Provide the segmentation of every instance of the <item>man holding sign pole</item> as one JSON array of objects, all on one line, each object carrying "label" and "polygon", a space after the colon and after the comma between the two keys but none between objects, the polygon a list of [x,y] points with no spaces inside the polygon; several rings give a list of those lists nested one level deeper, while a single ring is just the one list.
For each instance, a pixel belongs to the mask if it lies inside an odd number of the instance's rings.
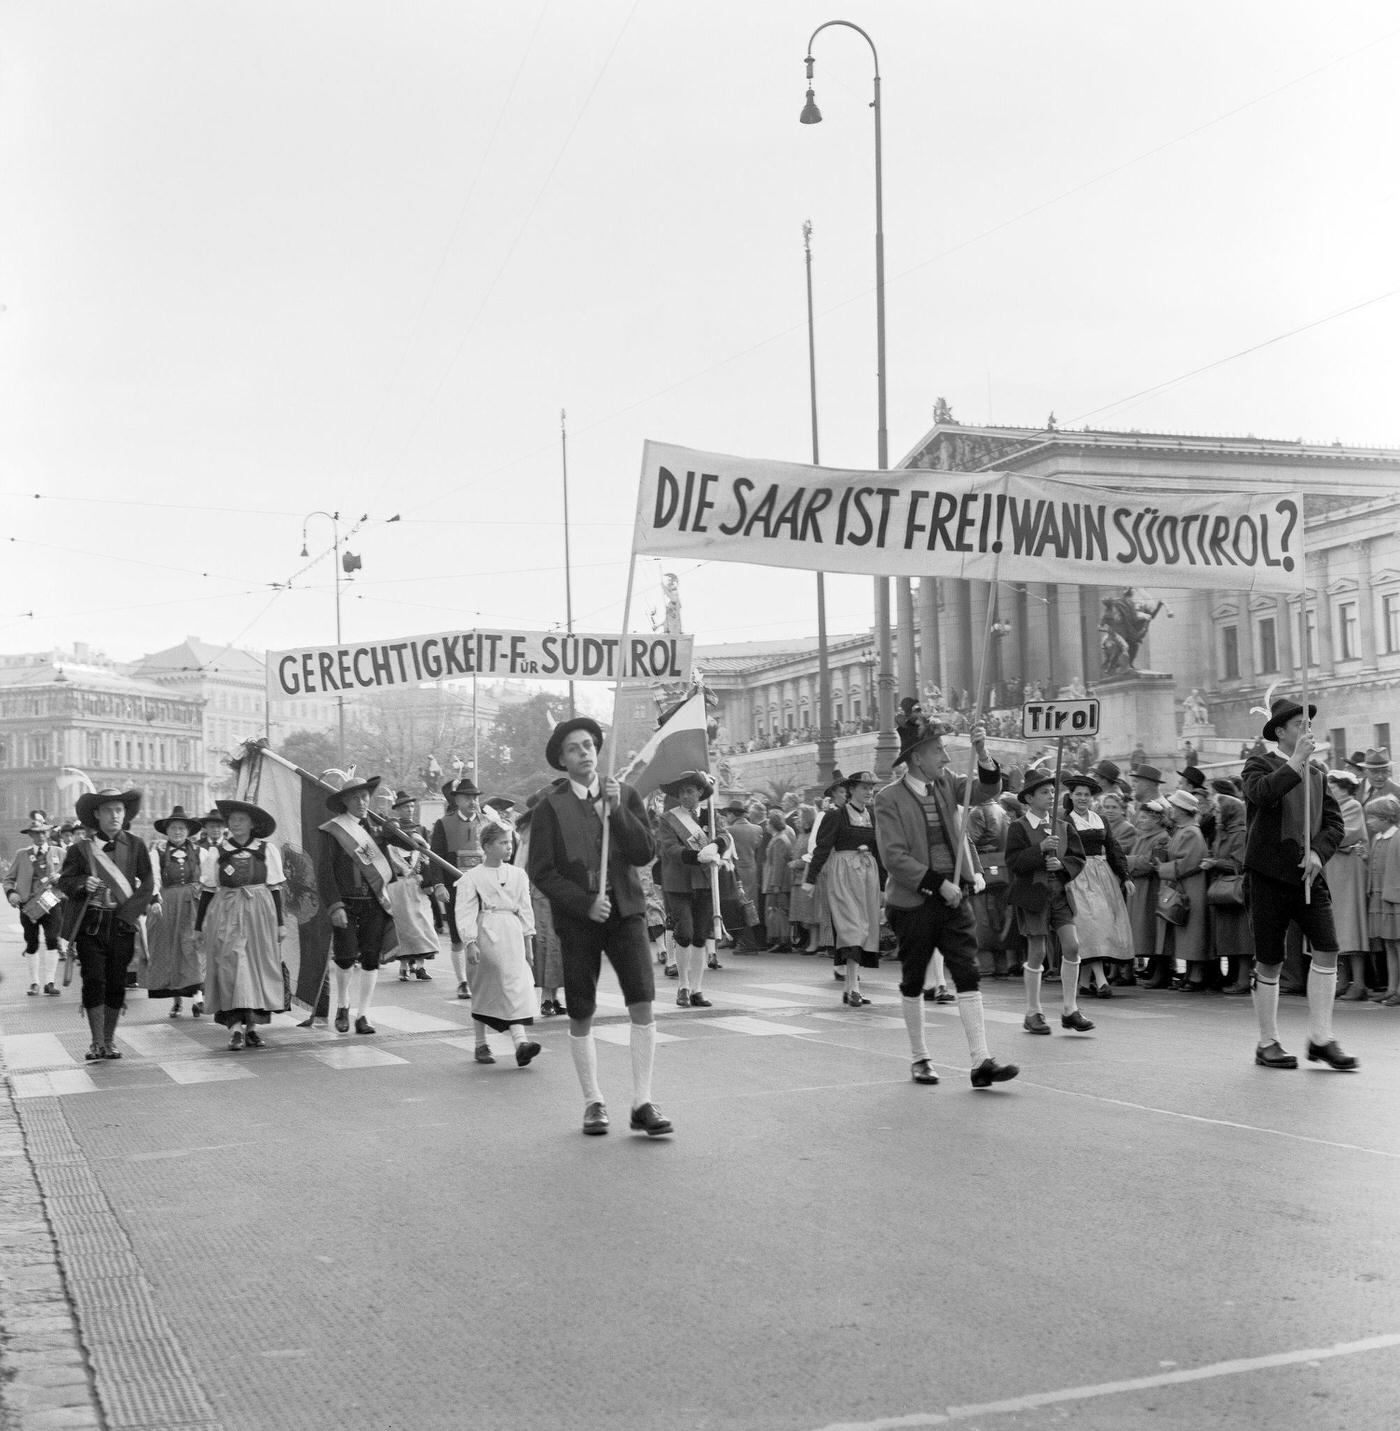
[{"label": "man holding sign pole", "polygon": [[1357,1058],[1344,1054],[1331,1032],[1338,952],[1330,895],[1322,868],[1341,844],[1346,829],[1338,805],[1327,791],[1322,772],[1310,764],[1317,743],[1310,724],[1317,707],[1282,698],[1274,700],[1261,737],[1276,743],[1277,751],[1250,755],[1241,776],[1246,806],[1245,897],[1254,942],[1254,1003],[1259,1025],[1255,1064],[1275,1069],[1297,1069],[1297,1058],[1281,1048],[1277,1024],[1280,974],[1289,924],[1296,923],[1312,947],[1312,960],[1307,978],[1309,1029],[1307,1058],[1343,1072],[1358,1068]]},{"label": "man holding sign pole", "polygon": [[[946,727],[920,718],[909,725],[895,764],[905,766],[906,776],[878,791],[873,802],[875,832],[880,856],[888,875],[885,892],[888,921],[899,942],[901,1004],[910,1042],[912,1080],[929,1086],[939,1081],[931,1066],[924,1033],[924,982],[935,948],[940,950],[957,993],[957,1004],[971,1056],[971,1084],[977,1090],[1017,1077],[1018,1067],[996,1061],[987,1048],[974,919],[967,896],[985,887],[975,851],[967,848],[963,862],[957,856],[962,843],[960,815],[961,784],[945,771],[950,761],[943,743]],[[987,751],[984,728],[977,724],[970,733],[983,794],[1000,786],[1000,767]]]}]

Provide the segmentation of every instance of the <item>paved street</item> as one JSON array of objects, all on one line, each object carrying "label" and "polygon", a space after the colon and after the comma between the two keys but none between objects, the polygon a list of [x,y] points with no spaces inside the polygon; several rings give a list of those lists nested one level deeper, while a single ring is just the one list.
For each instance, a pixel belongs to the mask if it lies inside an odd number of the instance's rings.
[{"label": "paved street", "polygon": [[[678,1132],[655,1142],[627,1133],[627,1023],[614,987],[602,1007],[600,1065],[614,1123],[610,1137],[585,1139],[563,1020],[542,1025],[545,1053],[529,1068],[472,1063],[468,1006],[455,1000],[441,961],[433,984],[381,982],[373,1039],[273,1025],[265,1051],[226,1052],[223,1031],[136,996],[121,1029],[122,1061],[85,1066],[75,987],[60,999],[26,998],[14,930],[1,943],[0,1052],[105,1421],[86,1420],[76,1392],[63,1414],[10,1408],[23,1427],[426,1428],[767,1428],[1024,1427],[1389,1427],[1400,1398],[1400,1019],[1380,1006],[1338,1006],[1339,1037],[1364,1063],[1360,1075],[1254,1069],[1249,1001],[1135,991],[1091,1006],[1095,1034],[1032,1039],[1020,1032],[1020,984],[986,983],[993,1052],[1022,1063],[1022,1077],[996,1092],[972,1092],[956,1010],[929,1005],[938,1089],[913,1086],[891,963],[868,980],[869,1010],[843,1010],[827,962],[793,956],[731,957],[710,979],[711,1011],[678,1011],[663,984],[656,1096]],[[7,1196],[5,1246],[40,1246],[34,1212]],[[6,1274],[0,1361],[10,1359],[23,1300]],[[1284,1000],[1284,1045],[1303,1053],[1303,1000]],[[60,1316],[35,1330],[63,1337]]]}]

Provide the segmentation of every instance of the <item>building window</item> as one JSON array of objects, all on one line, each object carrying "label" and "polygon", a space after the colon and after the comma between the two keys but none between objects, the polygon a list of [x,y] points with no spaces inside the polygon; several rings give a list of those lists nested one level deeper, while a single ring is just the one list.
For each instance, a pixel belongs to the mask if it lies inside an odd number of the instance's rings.
[{"label": "building window", "polygon": [[101,735],[94,733],[89,733],[87,740],[87,760],[90,765],[97,766],[102,765]]},{"label": "building window", "polygon": [[1334,769],[1340,767],[1347,754],[1346,728],[1334,728],[1329,731],[1329,738],[1332,749],[1332,757],[1329,763]]},{"label": "building window", "polygon": [[1278,671],[1278,662],[1275,618],[1264,618],[1259,621],[1257,651],[1260,673],[1271,673]]},{"label": "building window", "polygon": [[1304,658],[1308,667],[1317,664],[1316,645],[1316,610],[1311,608],[1299,616],[1299,646],[1304,652]]},{"label": "building window", "polygon": [[47,736],[31,736],[31,759],[35,764],[44,765],[49,762],[50,755],[49,740]]},{"label": "building window", "polygon": [[1222,646],[1223,678],[1227,680],[1237,680],[1240,674],[1238,628],[1234,625],[1228,625],[1222,628]]},{"label": "building window", "polygon": [[1390,730],[1390,723],[1375,723],[1374,728],[1374,743],[1376,748],[1389,750],[1391,741]]},{"label": "building window", "polygon": [[1384,631],[1385,649],[1387,653],[1400,653],[1400,593],[1388,593],[1383,598],[1382,610]]},{"label": "building window", "polygon": [[1339,604],[1337,609],[1341,654],[1341,659],[1346,660],[1355,659],[1358,655],[1358,630],[1357,605],[1354,601]]}]

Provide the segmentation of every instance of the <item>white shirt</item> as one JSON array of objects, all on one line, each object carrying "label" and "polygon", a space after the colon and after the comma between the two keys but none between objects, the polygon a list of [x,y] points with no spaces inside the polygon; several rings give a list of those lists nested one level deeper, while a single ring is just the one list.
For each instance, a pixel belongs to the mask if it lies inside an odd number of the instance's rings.
[{"label": "white shirt", "polygon": [[592,786],[584,786],[575,781],[570,777],[568,782],[575,797],[582,801],[596,802],[600,797],[600,786],[596,780]]}]

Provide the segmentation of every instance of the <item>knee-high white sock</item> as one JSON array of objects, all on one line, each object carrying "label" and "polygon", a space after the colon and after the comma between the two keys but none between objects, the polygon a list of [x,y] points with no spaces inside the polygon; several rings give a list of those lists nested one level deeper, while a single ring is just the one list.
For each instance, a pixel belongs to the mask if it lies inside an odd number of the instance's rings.
[{"label": "knee-high white sock", "polygon": [[[936,989],[946,986],[946,974],[944,958],[941,953],[935,950],[932,955],[930,965],[931,986]],[[926,987],[930,986],[926,980]]]},{"label": "knee-high white sock", "polygon": [[569,1037],[570,1051],[585,1103],[603,1102],[598,1080],[596,1041],[591,1031],[581,1036],[571,1033]]},{"label": "knee-high white sock", "polygon": [[1332,1039],[1333,1002],[1336,994],[1337,974],[1335,967],[1330,969],[1319,969],[1315,961],[1309,967],[1306,986],[1309,1020],[1309,1037],[1313,1043],[1324,1044]]},{"label": "knee-high white sock", "polygon": [[983,999],[979,990],[957,993],[957,1006],[967,1040],[971,1058],[974,1067],[991,1056],[986,1042]]},{"label": "knee-high white sock", "polygon": [[508,1026],[508,1031],[513,1041],[514,1046],[518,1048],[527,1041],[524,1026],[517,1023],[513,1023]]},{"label": "knee-high white sock", "polygon": [[652,1079],[654,1062],[656,1029],[654,1023],[640,1024],[633,1023],[631,1027],[630,1048],[633,1088],[632,1107],[637,1108],[652,1100]]},{"label": "knee-high white sock", "polygon": [[924,1002],[920,994],[913,997],[902,997],[901,1002],[903,1016],[910,1042],[911,1061],[917,1062],[929,1058],[925,1037]]},{"label": "knee-high white sock", "polygon": [[331,989],[333,996],[333,1009],[348,1008],[350,1003],[350,985],[353,968],[342,968],[338,965],[332,964],[331,969]]},{"label": "knee-high white sock", "polygon": [[1066,1015],[1077,1010],[1080,963],[1078,957],[1072,960],[1062,956],[1060,973],[1063,1011]]},{"label": "knee-high white sock", "polygon": [[465,948],[453,946],[450,951],[450,958],[455,980],[458,985],[467,981]]},{"label": "knee-high white sock", "polygon": [[1023,965],[1023,980],[1025,988],[1027,1004],[1027,1013],[1042,1013],[1040,997],[1043,973],[1043,969],[1034,969],[1027,965]]},{"label": "knee-high white sock", "polygon": [[856,957],[849,953],[844,968],[846,992],[851,993],[858,992],[858,975],[859,967]]},{"label": "knee-high white sock", "polygon": [[35,957],[35,978],[41,990],[54,981],[57,959],[57,952],[41,946]]},{"label": "knee-high white sock", "polygon": [[689,987],[692,992],[697,992],[701,990],[706,970],[708,954],[708,948],[706,944],[693,944],[689,949],[690,961]]},{"label": "knee-high white sock", "polygon": [[355,1012],[357,1017],[368,1015],[378,977],[378,970],[359,969],[357,973],[356,1002]]},{"label": "knee-high white sock", "polygon": [[1267,981],[1256,968],[1252,997],[1259,1027],[1259,1043],[1263,1045],[1278,1040],[1277,1018],[1279,1002],[1279,984],[1277,975],[1272,981]]}]

